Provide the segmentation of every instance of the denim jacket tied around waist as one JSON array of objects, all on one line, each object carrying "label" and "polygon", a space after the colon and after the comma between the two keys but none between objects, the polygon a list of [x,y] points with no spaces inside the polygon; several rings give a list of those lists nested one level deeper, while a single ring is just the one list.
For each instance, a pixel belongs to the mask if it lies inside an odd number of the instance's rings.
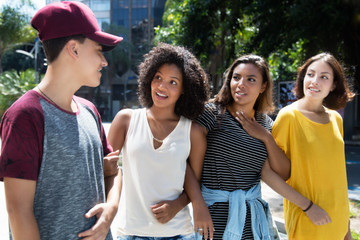
[{"label": "denim jacket tied around waist", "polygon": [[[229,211],[227,223],[223,236],[223,240],[235,240],[241,239],[245,223],[247,207],[246,209],[246,203],[249,204],[251,215],[251,224],[254,240],[273,240],[275,235],[270,212],[268,204],[261,197],[261,185],[259,183],[247,191],[239,189],[231,192],[219,190],[214,190],[207,188],[203,185],[201,186],[201,190],[204,200],[208,207],[217,202],[229,202]],[[201,236],[197,233],[197,239]]]}]

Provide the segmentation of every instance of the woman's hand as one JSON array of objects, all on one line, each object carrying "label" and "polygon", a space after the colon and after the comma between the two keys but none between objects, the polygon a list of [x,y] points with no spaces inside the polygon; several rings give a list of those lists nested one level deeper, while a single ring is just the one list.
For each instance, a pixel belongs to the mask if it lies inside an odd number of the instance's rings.
[{"label": "woman's hand", "polygon": [[310,209],[305,212],[306,214],[312,222],[316,225],[323,225],[331,223],[331,219],[327,212],[320,207],[315,204],[313,204]]},{"label": "woman's hand", "polygon": [[264,141],[266,138],[271,136],[270,132],[261,125],[254,119],[256,118],[250,118],[246,116],[245,116],[243,112],[235,112],[235,119],[241,124],[243,128],[248,134],[254,138]]},{"label": "woman's hand", "polygon": [[176,202],[176,200],[170,201],[172,200],[165,200],[167,201],[162,201],[156,204],[151,206],[151,209],[154,215],[158,222],[164,224],[170,221],[182,208]]},{"label": "woman's hand", "polygon": [[117,174],[119,169],[118,165],[120,150],[116,150],[116,151],[110,153],[104,157],[104,177],[106,177],[113,176]]},{"label": "woman's hand", "polygon": [[202,201],[198,203],[193,203],[193,210],[194,224],[194,228],[195,232],[198,232],[199,234],[204,236],[204,239],[213,239],[214,228],[211,216],[207,207],[204,201]]}]

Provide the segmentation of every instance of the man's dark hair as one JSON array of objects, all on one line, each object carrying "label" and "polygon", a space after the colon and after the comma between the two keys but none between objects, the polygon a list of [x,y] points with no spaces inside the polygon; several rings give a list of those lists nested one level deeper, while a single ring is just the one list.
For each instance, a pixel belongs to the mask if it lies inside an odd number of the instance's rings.
[{"label": "man's dark hair", "polygon": [[46,40],[42,42],[44,51],[47,59],[47,63],[50,64],[56,60],[65,46],[68,41],[72,40],[76,40],[80,42],[80,43],[84,43],[84,42],[86,38],[84,35],[74,35],[70,36]]}]

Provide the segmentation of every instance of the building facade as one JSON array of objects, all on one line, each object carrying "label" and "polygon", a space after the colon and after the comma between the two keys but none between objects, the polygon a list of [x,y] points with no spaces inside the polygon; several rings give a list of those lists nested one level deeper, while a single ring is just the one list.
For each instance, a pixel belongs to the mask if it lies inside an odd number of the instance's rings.
[{"label": "building facade", "polygon": [[[94,102],[102,116],[104,121],[111,121],[120,109],[128,107],[139,107],[137,95],[137,66],[140,62],[143,54],[149,51],[153,45],[154,33],[154,26],[160,26],[162,23],[162,18],[166,0],[81,0],[79,1],[89,6],[94,13],[102,30],[119,35],[124,38],[123,42],[118,47],[114,49],[115,53],[106,53],[105,56],[108,60],[109,66],[104,70],[100,87],[94,88],[82,87],[76,94],[89,100]],[[54,2],[59,2],[59,0],[46,0],[46,4]],[[120,57],[124,61],[115,61]],[[112,32],[119,28],[118,32]],[[116,53],[119,57],[114,56]]]}]

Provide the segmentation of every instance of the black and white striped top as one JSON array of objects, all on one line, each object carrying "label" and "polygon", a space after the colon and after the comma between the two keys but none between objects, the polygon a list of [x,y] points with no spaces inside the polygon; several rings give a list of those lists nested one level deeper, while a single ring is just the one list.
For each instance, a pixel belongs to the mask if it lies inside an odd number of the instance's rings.
[{"label": "black and white striped top", "polygon": [[[262,141],[251,137],[245,132],[238,121],[226,109],[223,115],[219,106],[213,103],[208,103],[204,112],[196,121],[208,130],[207,141],[207,150],[205,155],[204,164],[202,175],[202,182],[207,188],[231,191],[239,189],[248,190],[260,182],[261,176],[261,169],[267,157],[266,147]],[[228,214],[228,203],[216,203],[209,207],[215,229],[214,239],[221,239],[226,225]],[[263,126],[270,131],[274,121],[267,115],[256,112],[255,119]],[[242,239],[253,239],[251,227],[251,217],[249,207],[247,207],[247,215]]]}]

